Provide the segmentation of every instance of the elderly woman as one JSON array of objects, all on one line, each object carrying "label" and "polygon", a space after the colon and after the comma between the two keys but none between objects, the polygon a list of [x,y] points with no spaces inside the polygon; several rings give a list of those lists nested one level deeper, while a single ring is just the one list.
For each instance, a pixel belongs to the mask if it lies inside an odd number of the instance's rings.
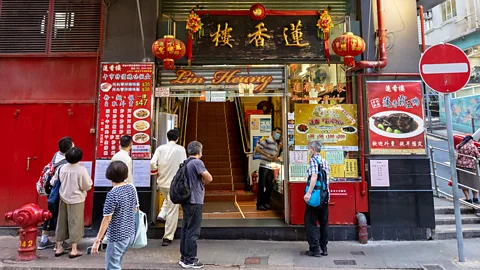
[{"label": "elderly woman", "polygon": [[67,151],[65,156],[68,163],[62,166],[57,172],[52,181],[60,181],[59,195],[60,195],[59,211],[56,230],[56,240],[57,244],[55,258],[68,253],[62,246],[63,241],[69,239],[72,243],[72,249],[68,258],[75,258],[83,255],[77,248],[77,243],[83,238],[84,232],[84,204],[87,192],[91,188],[93,183],[88,173],[87,169],[79,164],[83,156],[81,149],[73,147]]},{"label": "elderly woman", "polygon": [[[457,154],[457,159],[456,164],[457,168],[458,182],[461,184],[477,190],[480,190],[480,180],[477,174],[477,166],[476,162],[474,158],[480,158],[480,154],[478,149],[474,144],[474,140],[472,136],[468,135],[465,136],[460,144],[456,146],[455,150]],[[466,202],[478,204],[479,202],[478,196],[478,192],[472,191],[473,196],[474,197],[470,198],[469,189],[461,187],[462,190],[465,196],[465,200]]]},{"label": "elderly woman", "polygon": [[[327,191],[325,201],[321,201],[320,205],[314,207],[309,204],[316,186],[319,187],[321,183],[316,182],[324,180],[328,191],[328,189],[330,168],[328,163],[320,154],[322,147],[321,141],[311,141],[308,146],[311,157],[310,164],[308,171],[308,183],[304,197],[304,201],[307,203],[304,218],[304,222],[307,233],[307,238],[309,246],[309,251],[307,251],[306,255],[315,257],[326,256],[328,255],[327,247],[328,239],[328,207],[329,195]],[[325,175],[321,177],[323,169],[325,171]],[[320,228],[317,227],[317,221],[319,222]]]}]

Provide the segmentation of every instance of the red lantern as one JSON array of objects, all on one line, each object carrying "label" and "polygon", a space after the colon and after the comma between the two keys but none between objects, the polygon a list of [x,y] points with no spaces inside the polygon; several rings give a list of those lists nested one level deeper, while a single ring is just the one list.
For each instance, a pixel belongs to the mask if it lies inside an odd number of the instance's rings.
[{"label": "red lantern", "polygon": [[180,59],[185,55],[186,49],[184,44],[181,40],[176,39],[172,36],[167,36],[154,42],[152,46],[152,51],[155,56],[163,60],[164,69],[174,69],[174,61]]},{"label": "red lantern", "polygon": [[350,32],[348,32],[336,38],[335,38],[332,44],[333,50],[336,54],[344,58],[344,65],[352,67],[355,66],[355,62],[354,57],[359,55],[364,52],[365,48],[365,43],[363,39],[357,36]]}]

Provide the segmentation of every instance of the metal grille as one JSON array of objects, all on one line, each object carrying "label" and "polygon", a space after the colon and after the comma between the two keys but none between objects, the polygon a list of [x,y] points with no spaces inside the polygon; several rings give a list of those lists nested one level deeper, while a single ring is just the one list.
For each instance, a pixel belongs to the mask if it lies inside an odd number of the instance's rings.
[{"label": "metal grille", "polygon": [[49,0],[0,0],[0,53],[45,53],[46,49]]},{"label": "metal grille", "polygon": [[51,37],[51,52],[97,52],[100,40],[101,16],[101,12],[102,4],[101,0],[55,0],[54,9],[54,14]]},{"label": "metal grille", "polygon": [[[220,1],[214,0],[202,0],[198,1],[186,0],[162,0],[161,6],[162,8],[162,12],[169,15],[175,15],[176,19],[186,18],[190,11],[190,9],[198,4],[201,9],[210,10],[249,10],[252,5],[259,2],[255,0]],[[314,0],[303,0],[300,5],[298,1],[265,0],[261,3],[269,10],[321,10],[329,6],[331,10],[330,14],[334,17],[341,17],[345,15],[347,6],[345,0],[326,0],[322,1]]]}]

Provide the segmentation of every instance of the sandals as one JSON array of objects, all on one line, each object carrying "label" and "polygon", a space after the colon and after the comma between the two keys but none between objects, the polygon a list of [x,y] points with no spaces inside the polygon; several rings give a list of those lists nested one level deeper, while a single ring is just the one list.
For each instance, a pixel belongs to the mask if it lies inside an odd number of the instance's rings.
[{"label": "sandals", "polygon": [[70,254],[69,253],[69,258],[72,259],[83,256],[83,253],[78,252],[78,253],[74,255]]},{"label": "sandals", "polygon": [[69,252],[65,250],[63,250],[59,253],[55,252],[55,257],[59,257],[65,254],[68,254]]}]

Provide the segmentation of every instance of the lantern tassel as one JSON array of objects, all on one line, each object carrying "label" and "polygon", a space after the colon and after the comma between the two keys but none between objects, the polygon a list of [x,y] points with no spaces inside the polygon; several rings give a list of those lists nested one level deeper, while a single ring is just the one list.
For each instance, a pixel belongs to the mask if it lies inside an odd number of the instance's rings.
[{"label": "lantern tassel", "polygon": [[328,32],[324,32],[324,40],[325,54],[328,65],[330,68],[331,62],[330,64],[330,59],[329,42],[329,34]]},{"label": "lantern tassel", "polygon": [[188,36],[187,43],[187,49],[186,47],[187,52],[187,56],[188,66],[191,66],[192,57],[193,41],[192,33],[191,32]]}]

